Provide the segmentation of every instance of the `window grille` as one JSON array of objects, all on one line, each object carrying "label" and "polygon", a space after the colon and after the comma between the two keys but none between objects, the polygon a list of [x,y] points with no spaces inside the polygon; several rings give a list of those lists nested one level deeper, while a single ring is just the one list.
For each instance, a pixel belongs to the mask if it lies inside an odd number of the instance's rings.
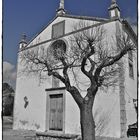
[{"label": "window grille", "polygon": [[54,62],[58,62],[60,59],[61,58],[66,54],[66,43],[62,40],[56,40],[56,41],[52,43],[52,44],[48,50],[48,51],[49,58],[53,59],[50,61]]}]

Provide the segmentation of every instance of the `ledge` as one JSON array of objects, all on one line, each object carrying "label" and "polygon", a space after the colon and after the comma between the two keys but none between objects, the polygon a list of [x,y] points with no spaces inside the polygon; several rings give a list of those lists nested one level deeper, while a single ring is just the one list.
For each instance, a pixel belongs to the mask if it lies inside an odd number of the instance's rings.
[{"label": "ledge", "polygon": [[45,91],[50,91],[61,90],[65,90],[67,88],[65,87],[59,87],[57,88],[53,88],[45,89]]},{"label": "ledge", "polygon": [[36,136],[50,137],[55,138],[60,138],[69,139],[73,139],[78,137],[78,135],[68,134],[56,133],[42,132],[36,132]]}]

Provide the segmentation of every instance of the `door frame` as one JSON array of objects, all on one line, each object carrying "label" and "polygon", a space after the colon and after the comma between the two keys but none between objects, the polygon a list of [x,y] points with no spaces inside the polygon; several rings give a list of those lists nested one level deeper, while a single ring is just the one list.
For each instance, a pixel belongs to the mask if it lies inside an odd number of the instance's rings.
[{"label": "door frame", "polygon": [[[45,125],[45,131],[54,133],[58,132],[56,133],[65,133],[65,105],[66,105],[65,101],[66,95],[65,96],[66,92],[66,88],[64,87],[59,87],[61,88],[56,88],[46,89],[46,94],[47,92],[46,97],[46,110]],[[63,122],[62,127],[63,125],[62,131],[53,130],[49,130],[49,124],[50,110],[50,95],[56,95],[57,94],[62,94],[63,96]]]}]

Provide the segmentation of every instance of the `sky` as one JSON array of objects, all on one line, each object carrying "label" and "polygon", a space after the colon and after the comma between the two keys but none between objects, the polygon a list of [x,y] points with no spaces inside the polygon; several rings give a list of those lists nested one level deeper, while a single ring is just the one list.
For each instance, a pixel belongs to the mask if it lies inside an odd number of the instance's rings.
[{"label": "sky", "polygon": [[[15,87],[16,75],[17,51],[18,53],[19,44],[21,37],[21,36],[24,32],[27,36],[28,41],[32,38],[39,32],[41,31],[43,27],[47,25],[49,21],[53,19],[53,18],[56,14],[56,10],[58,9],[60,0],[7,0],[3,0],[3,10],[2,8],[3,14],[3,18],[2,16],[3,24],[2,28],[3,32],[3,44],[2,42],[3,49],[3,82],[7,82],[13,86]],[[108,11],[108,7],[110,6],[111,0],[65,0],[65,10],[66,10],[68,14],[79,15],[80,15],[109,18]],[[121,10],[121,17],[127,19],[128,21],[131,25],[135,32],[137,29],[137,0],[117,0],[117,4],[118,4]]]}]

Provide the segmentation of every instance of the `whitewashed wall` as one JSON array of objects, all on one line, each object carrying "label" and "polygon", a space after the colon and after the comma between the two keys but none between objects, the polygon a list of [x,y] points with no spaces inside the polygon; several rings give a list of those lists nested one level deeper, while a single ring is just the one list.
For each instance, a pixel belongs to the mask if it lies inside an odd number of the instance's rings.
[{"label": "whitewashed wall", "polygon": [[133,55],[133,66],[134,74],[134,78],[129,77],[129,60],[128,55],[126,56],[124,62],[125,60],[125,82],[126,80],[125,85],[125,93],[126,105],[127,121],[127,126],[133,124],[134,122],[135,124],[137,120],[137,116],[133,101],[133,99],[138,99],[137,94],[138,94],[137,83],[138,85],[137,81],[138,83],[137,78],[137,59],[136,52],[134,52]]},{"label": "whitewashed wall", "polygon": [[[15,105],[14,112],[14,129],[22,129],[37,130],[44,131],[45,129],[44,123],[46,118],[45,119],[46,105],[46,91],[45,93],[46,84],[39,85],[39,78],[34,75],[34,76],[23,77],[21,78],[17,78],[17,86],[16,91],[15,102],[14,107]],[[25,109],[24,107],[25,101],[24,103],[24,99],[25,95],[28,99],[29,103],[27,107]]]}]

